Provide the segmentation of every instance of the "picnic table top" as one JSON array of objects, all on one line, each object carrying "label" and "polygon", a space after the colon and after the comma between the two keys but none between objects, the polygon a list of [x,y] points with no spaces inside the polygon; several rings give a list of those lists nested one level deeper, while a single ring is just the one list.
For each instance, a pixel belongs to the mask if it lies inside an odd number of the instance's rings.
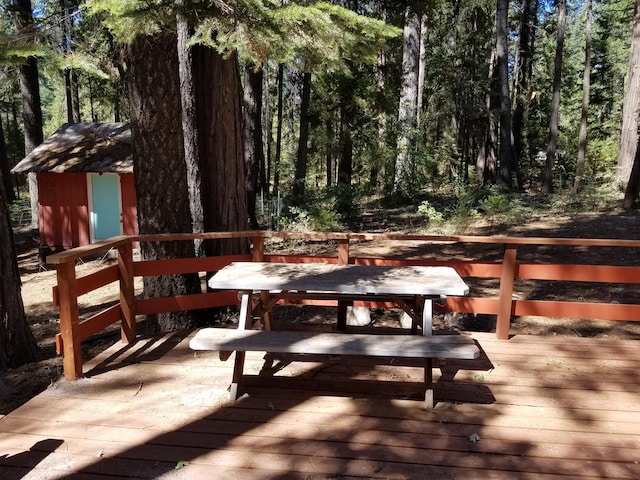
[{"label": "picnic table top", "polygon": [[331,292],[345,294],[398,295],[455,296],[468,295],[469,288],[453,268],[437,266],[375,266],[309,263],[301,264],[257,262],[233,262],[215,274],[209,281],[209,287],[216,289],[250,290]]}]

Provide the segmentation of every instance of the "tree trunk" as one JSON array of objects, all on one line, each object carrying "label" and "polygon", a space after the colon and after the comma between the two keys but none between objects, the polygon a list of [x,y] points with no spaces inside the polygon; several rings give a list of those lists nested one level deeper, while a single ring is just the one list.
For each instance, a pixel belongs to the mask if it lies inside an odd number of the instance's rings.
[{"label": "tree trunk", "polygon": [[273,196],[277,197],[279,192],[279,185],[280,165],[282,146],[283,113],[283,101],[284,79],[284,64],[278,64],[277,81],[277,103],[276,148],[274,162]]},{"label": "tree trunk", "polygon": [[10,170],[9,160],[7,152],[2,122],[0,118],[0,174],[2,177],[4,183],[5,193],[9,204],[13,203],[16,199],[15,191],[12,184]]},{"label": "tree trunk", "polygon": [[[186,167],[187,185],[189,196],[189,206],[192,224],[192,231],[198,233],[204,231],[203,207],[202,194],[202,177],[200,169],[199,146],[199,138],[196,115],[196,95],[193,70],[193,50],[188,44],[190,36],[190,27],[186,18],[180,11],[176,14],[177,34],[177,50],[179,69],[178,67],[180,87],[181,117],[184,149],[184,159]],[[201,243],[196,242],[196,251]]]},{"label": "tree trunk", "polygon": [[[192,232],[192,226],[187,185],[181,117],[180,92],[178,68],[177,41],[175,34],[163,33],[152,37],[140,36],[131,45],[128,52],[129,68],[127,78],[130,102],[138,221],[140,234],[179,232]],[[200,292],[200,283],[197,274],[145,277],[144,296],[150,298],[183,295]],[[194,257],[194,248],[192,242],[142,242],[141,249],[143,259],[148,260]],[[194,318],[190,312],[160,313],[155,319],[160,332],[192,327]]]},{"label": "tree trunk", "polygon": [[563,49],[565,33],[566,15],[566,0],[558,0],[557,4],[558,16],[556,38],[556,47],[554,67],[553,93],[550,118],[549,134],[549,138],[546,155],[546,161],[543,178],[542,187],[542,193],[548,194],[553,192],[554,188],[553,183],[553,171],[557,149],[557,141],[559,121],[561,78],[563,59]]},{"label": "tree trunk", "polygon": [[77,73],[74,69],[71,72],[71,88],[72,96],[73,118],[75,123],[81,122],[81,108],[79,90],[79,81]]},{"label": "tree trunk", "polygon": [[422,121],[421,120],[423,105],[424,87],[426,71],[426,62],[427,33],[428,19],[426,14],[421,14],[420,33],[420,47],[418,57],[418,79],[416,105],[416,128],[420,130]]},{"label": "tree trunk", "polygon": [[498,124],[495,111],[499,98],[497,91],[497,81],[495,67],[496,60],[495,21],[494,24],[494,37],[488,65],[488,81],[489,87],[485,96],[485,105],[487,114],[486,133],[477,154],[476,161],[476,167],[483,186],[495,180],[497,165],[497,156],[496,152],[497,142],[497,134]]},{"label": "tree trunk", "polygon": [[64,70],[64,78],[65,94],[67,117],[67,123],[74,123],[73,110],[72,92],[71,77],[71,70],[68,68]]},{"label": "tree trunk", "polygon": [[398,110],[398,122],[397,153],[395,165],[394,183],[393,192],[409,197],[411,193],[411,181],[413,177],[412,155],[413,141],[415,134],[417,115],[418,78],[420,50],[420,15],[409,7],[405,13],[405,22],[403,32],[403,48],[401,89]]},{"label": "tree trunk", "polygon": [[508,12],[509,0],[497,0],[496,23],[496,56],[500,98],[500,166],[498,174],[498,185],[503,188],[512,188],[512,176],[515,171],[515,160],[513,156],[513,140],[511,106],[511,100],[509,90],[508,46],[507,42],[508,26]]},{"label": "tree trunk", "polygon": [[252,229],[259,228],[256,212],[256,204],[257,194],[264,182],[259,179],[264,169],[263,133],[262,124],[263,71],[261,67],[250,66],[246,69],[243,101],[244,149],[247,176],[246,181],[247,203],[249,223]]},{"label": "tree trunk", "polygon": [[325,128],[327,140],[327,144],[325,156],[326,180],[326,186],[330,188],[333,184],[334,180],[333,172],[334,168],[334,145],[333,140],[334,134],[332,122],[330,117],[326,119]]},{"label": "tree trunk", "polygon": [[529,83],[533,53],[533,39],[535,36],[532,31],[533,22],[537,14],[537,0],[524,0],[522,8],[522,14],[519,34],[518,65],[514,91],[515,104],[513,118],[513,134],[515,155],[518,163],[522,164],[523,150],[523,133],[526,117],[528,105],[528,99]]},{"label": "tree trunk", "polygon": [[21,293],[21,283],[11,224],[10,215],[4,185],[4,177],[0,171],[0,215],[0,276],[1,280],[0,285],[0,371],[41,359],[40,353],[35,339],[27,323]]},{"label": "tree trunk", "polygon": [[585,170],[585,163],[587,144],[587,134],[590,92],[591,51],[592,13],[593,8],[592,4],[592,0],[587,0],[586,6],[585,37],[585,55],[583,75],[583,90],[581,114],[581,120],[579,134],[578,152],[576,166],[576,173],[573,190],[576,194],[581,190],[582,182]]},{"label": "tree trunk", "polygon": [[[26,62],[19,67],[19,79],[22,101],[22,109],[24,128],[25,156],[43,141],[43,121],[40,97],[38,68],[36,57],[27,57]],[[16,0],[16,23],[19,30],[27,30],[31,28],[35,28],[32,13],[30,0]],[[31,207],[31,228],[38,228],[38,195],[37,182],[35,173],[29,173],[28,178]]]},{"label": "tree trunk", "polygon": [[[205,231],[243,231],[248,229],[247,220],[248,216],[244,148],[242,138],[242,91],[237,54],[232,54],[224,58],[214,50],[203,46],[197,46],[194,51],[194,63],[198,69],[196,73],[198,130],[200,134],[200,155],[203,186],[204,224]],[[245,238],[205,242],[206,255],[227,255],[248,253],[248,244]]]},{"label": "tree trunk", "polygon": [[298,150],[296,158],[293,191],[293,201],[299,205],[304,201],[308,156],[309,119],[309,110],[311,87],[311,73],[304,71],[300,109],[300,121]]},{"label": "tree trunk", "polygon": [[624,188],[625,183],[629,179],[631,170],[636,156],[636,151],[638,143],[638,120],[640,108],[640,0],[635,0],[634,16],[628,74],[628,85],[623,102],[622,123],[620,138],[620,146],[617,164],[616,177],[617,182]]},{"label": "tree trunk", "polygon": [[[353,94],[353,89],[348,85],[344,85],[341,89],[340,120],[340,152],[337,176],[338,197],[337,204],[337,209],[340,213],[348,215],[351,211],[352,205],[352,194],[351,187],[353,168],[353,144],[352,131],[354,115]],[[347,84],[350,81],[346,79]]]},{"label": "tree trunk", "polygon": [[[378,120],[377,131],[378,135],[376,153],[373,162],[371,176],[371,180],[375,187],[376,194],[381,196],[390,193],[390,189],[387,180],[387,169],[392,167],[392,165],[388,165],[392,159],[388,157],[387,150],[388,122],[388,115],[383,110],[378,116]],[[376,79],[377,87],[379,92],[384,92],[387,84],[385,76],[386,58],[385,52],[380,52],[378,56],[378,62],[376,72]]]},{"label": "tree trunk", "polygon": [[636,154],[633,165],[627,185],[623,202],[623,208],[626,210],[631,210],[635,208],[635,203],[640,193],[640,149],[636,149]]}]

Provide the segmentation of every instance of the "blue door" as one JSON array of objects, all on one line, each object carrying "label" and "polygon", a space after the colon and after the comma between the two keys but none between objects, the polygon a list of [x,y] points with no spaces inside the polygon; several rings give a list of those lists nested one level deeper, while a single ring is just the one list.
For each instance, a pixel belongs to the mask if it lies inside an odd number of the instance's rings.
[{"label": "blue door", "polygon": [[90,173],[91,198],[92,202],[90,216],[91,223],[92,241],[100,240],[120,235],[122,231],[121,226],[121,208],[119,182],[119,175],[107,173],[103,174]]}]

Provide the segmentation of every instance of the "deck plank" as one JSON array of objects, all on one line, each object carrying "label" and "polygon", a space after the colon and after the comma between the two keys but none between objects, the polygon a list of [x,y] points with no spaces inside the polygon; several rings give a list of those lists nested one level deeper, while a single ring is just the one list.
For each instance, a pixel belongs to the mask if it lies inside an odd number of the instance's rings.
[{"label": "deck plank", "polygon": [[[90,376],[75,383],[61,381],[0,420],[0,479],[72,479],[101,480],[127,478],[208,479],[215,470],[217,478],[268,479],[343,479],[494,478],[499,479],[640,478],[640,405],[638,341],[626,340],[517,336],[508,341],[496,341],[491,334],[473,334],[482,350],[481,359],[448,361],[435,391],[440,401],[433,411],[425,411],[418,400],[422,378],[421,365],[399,359],[376,361],[362,357],[270,356],[272,369],[265,369],[265,355],[256,351],[247,355],[247,394],[234,403],[228,403],[226,390],[231,378],[232,362],[221,362],[213,352],[195,353],[188,348],[189,334],[175,334],[139,341],[131,347],[114,346],[84,367]],[[174,468],[182,461],[189,462],[180,470]],[[475,444],[469,440],[473,434],[480,438]]]}]

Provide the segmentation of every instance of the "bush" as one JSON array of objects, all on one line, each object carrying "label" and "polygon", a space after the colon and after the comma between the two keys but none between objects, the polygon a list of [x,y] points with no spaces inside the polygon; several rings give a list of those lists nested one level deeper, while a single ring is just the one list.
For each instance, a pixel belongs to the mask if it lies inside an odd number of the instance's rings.
[{"label": "bush", "polygon": [[417,210],[420,217],[424,219],[428,224],[433,224],[438,225],[444,223],[444,215],[440,212],[427,200],[425,200],[419,205]]},{"label": "bush", "polygon": [[280,226],[283,230],[294,231],[317,231],[322,232],[335,231],[340,229],[338,214],[334,211],[328,209],[321,206],[311,207],[307,209],[300,207],[293,206],[289,208],[289,214],[285,217],[281,218],[280,222]]}]

